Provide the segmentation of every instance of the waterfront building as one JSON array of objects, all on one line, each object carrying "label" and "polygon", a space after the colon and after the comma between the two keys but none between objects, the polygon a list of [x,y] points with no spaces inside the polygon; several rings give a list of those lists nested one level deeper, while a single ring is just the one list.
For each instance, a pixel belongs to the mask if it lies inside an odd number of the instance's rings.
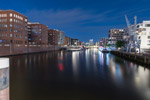
[{"label": "waterfront building", "polygon": [[48,29],[48,44],[53,45],[58,45],[58,31],[57,31],[54,29]]},{"label": "waterfront building", "polygon": [[[127,51],[130,52],[131,52],[132,49],[134,49],[137,53],[141,53],[150,52],[150,21],[142,21],[144,22],[134,25],[129,26],[132,27],[130,28],[134,30],[132,34],[130,32],[129,37],[129,42],[127,43],[129,43],[127,47]],[[128,32],[129,34],[129,31],[127,31]]]},{"label": "waterfront building", "polygon": [[105,47],[108,43],[108,37],[103,37],[101,38],[100,39],[100,43],[99,41],[100,44],[98,45]]},{"label": "waterfront building", "polygon": [[109,33],[108,39],[109,38],[108,44],[113,45],[115,45],[117,41],[121,40],[122,41],[123,40],[124,30],[125,29],[111,29],[110,28]]},{"label": "waterfront building", "polygon": [[66,36],[65,37],[65,45],[67,46],[71,45],[71,38]]},{"label": "waterfront building", "polygon": [[72,37],[71,41],[71,45],[79,45],[79,40],[77,39],[73,39]]},{"label": "waterfront building", "polygon": [[58,33],[58,45],[59,47],[64,46],[65,42],[65,33],[64,32],[60,30],[56,30]]},{"label": "waterfront building", "polygon": [[89,42],[90,47],[91,46],[94,45],[93,40],[94,39],[90,39]]},{"label": "waterfront building", "polygon": [[28,23],[28,33],[29,47],[29,52],[33,52],[36,51],[34,52],[39,51],[46,51],[46,48],[48,48],[48,27],[45,25],[38,23]]},{"label": "waterfront building", "polygon": [[5,55],[14,54],[25,53],[27,52],[28,38],[27,26],[28,18],[25,16],[15,11],[11,10],[0,10],[0,55]]},{"label": "waterfront building", "polygon": [[125,28],[124,30],[123,39],[126,43],[127,45],[129,43],[130,37],[129,33],[128,28]]}]

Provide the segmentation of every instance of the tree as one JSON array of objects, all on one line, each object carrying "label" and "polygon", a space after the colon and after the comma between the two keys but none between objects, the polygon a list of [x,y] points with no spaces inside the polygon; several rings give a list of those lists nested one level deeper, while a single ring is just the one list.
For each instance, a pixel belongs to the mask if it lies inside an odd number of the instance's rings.
[{"label": "tree", "polygon": [[125,46],[125,41],[120,41],[120,40],[116,42],[116,48],[126,47]]}]

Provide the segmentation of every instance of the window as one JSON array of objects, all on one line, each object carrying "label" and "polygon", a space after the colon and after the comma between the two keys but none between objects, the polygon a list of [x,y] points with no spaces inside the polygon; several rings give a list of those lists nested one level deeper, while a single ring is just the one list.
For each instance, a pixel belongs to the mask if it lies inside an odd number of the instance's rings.
[{"label": "window", "polygon": [[10,34],[10,37],[12,37],[12,34]]},{"label": "window", "polygon": [[150,36],[148,36],[148,39],[150,39]]},{"label": "window", "polygon": [[10,13],[10,17],[12,17],[12,13]]},{"label": "window", "polygon": [[27,22],[27,19],[25,19],[25,22]]},{"label": "window", "polygon": [[12,22],[12,19],[10,19],[10,22]]},{"label": "window", "polygon": [[140,35],[138,38],[139,39],[141,39]]},{"label": "window", "polygon": [[148,39],[147,44],[150,45],[150,40],[149,41]]},{"label": "window", "polygon": [[1,14],[1,17],[7,17],[7,14]]},{"label": "window", "polygon": [[4,27],[7,27],[7,24],[4,24]]},{"label": "window", "polygon": [[145,27],[150,27],[150,24],[145,24]]},{"label": "window", "polygon": [[143,31],[146,31],[146,28],[143,28]]},{"label": "window", "polygon": [[10,32],[12,32],[12,29],[10,29]]},{"label": "window", "polygon": [[12,24],[10,24],[10,27],[12,27]]},{"label": "window", "polygon": [[0,19],[0,22],[7,22],[7,19]]}]

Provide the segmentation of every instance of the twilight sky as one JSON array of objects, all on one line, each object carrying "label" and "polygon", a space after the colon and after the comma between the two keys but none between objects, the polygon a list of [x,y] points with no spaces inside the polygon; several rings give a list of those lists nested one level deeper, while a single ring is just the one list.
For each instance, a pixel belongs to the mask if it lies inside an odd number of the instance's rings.
[{"label": "twilight sky", "polygon": [[82,41],[89,41],[90,38],[92,38],[96,41],[99,41],[100,37],[107,37],[109,29],[114,28],[122,28],[126,27],[126,24],[124,16],[126,13],[130,21],[130,23],[133,23],[133,17],[136,15],[138,18],[138,22],[142,22],[142,20],[150,20],[150,0],[1,0],[0,7],[0,9],[11,9],[19,12],[27,16],[28,16],[29,21],[34,22],[39,22],[46,25],[50,28],[58,29],[63,30],[66,34],[66,35],[71,37],[73,38],[77,38]]}]

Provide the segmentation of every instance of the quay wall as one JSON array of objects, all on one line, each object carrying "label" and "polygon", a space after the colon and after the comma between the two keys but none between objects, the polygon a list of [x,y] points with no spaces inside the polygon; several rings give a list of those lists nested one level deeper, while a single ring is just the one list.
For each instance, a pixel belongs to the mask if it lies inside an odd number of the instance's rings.
[{"label": "quay wall", "polygon": [[23,47],[22,48],[20,47],[11,48],[10,50],[10,47],[0,47],[0,56],[8,56],[22,54],[26,54],[35,53],[42,52],[51,51],[58,50],[58,46],[57,45],[53,46],[55,45],[47,45],[49,46],[44,46],[40,47],[36,46],[36,47],[33,46]]},{"label": "quay wall", "polygon": [[111,54],[121,57],[134,62],[144,65],[148,66],[150,69],[150,55],[146,54],[142,54],[128,53],[120,51],[111,51]]}]

